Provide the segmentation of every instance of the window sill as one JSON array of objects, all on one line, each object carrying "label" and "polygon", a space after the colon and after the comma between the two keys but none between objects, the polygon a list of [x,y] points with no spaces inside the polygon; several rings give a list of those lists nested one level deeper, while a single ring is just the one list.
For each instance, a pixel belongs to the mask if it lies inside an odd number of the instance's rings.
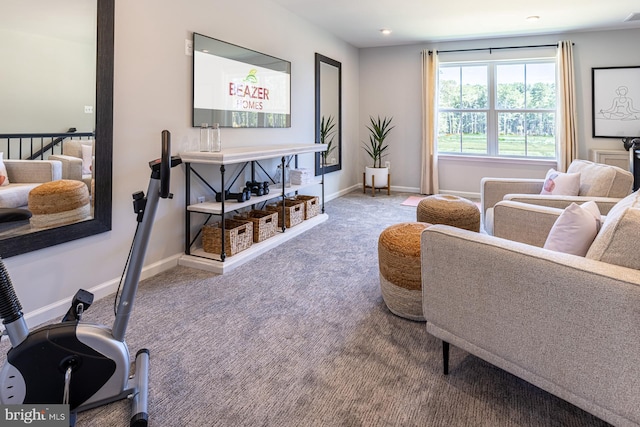
[{"label": "window sill", "polygon": [[516,158],[501,157],[481,156],[466,155],[444,154],[438,154],[438,160],[450,160],[464,162],[472,162],[498,164],[519,164],[536,165],[553,167],[557,167],[557,160],[553,159],[538,159]]}]

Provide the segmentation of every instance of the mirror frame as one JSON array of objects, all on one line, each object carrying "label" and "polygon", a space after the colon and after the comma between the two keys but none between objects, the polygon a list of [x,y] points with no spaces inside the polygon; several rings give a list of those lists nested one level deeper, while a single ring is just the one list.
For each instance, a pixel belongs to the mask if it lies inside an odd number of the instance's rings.
[{"label": "mirror frame", "polygon": [[4,239],[0,240],[0,255],[5,258],[29,252],[105,232],[110,231],[112,226],[112,167],[113,145],[113,87],[114,65],[114,6],[115,0],[97,0],[96,105],[95,142],[95,169],[94,173],[95,185],[93,198],[94,202],[94,212],[93,219]]},{"label": "mirror frame", "polygon": [[[321,104],[321,64],[324,63],[336,67],[338,71],[338,124],[336,132],[338,153],[338,163],[324,168],[324,173],[327,173],[341,170],[342,162],[342,83],[341,62],[332,59],[315,52],[315,142],[320,144]],[[315,176],[322,175],[322,158],[321,153],[316,153],[315,166]]]}]

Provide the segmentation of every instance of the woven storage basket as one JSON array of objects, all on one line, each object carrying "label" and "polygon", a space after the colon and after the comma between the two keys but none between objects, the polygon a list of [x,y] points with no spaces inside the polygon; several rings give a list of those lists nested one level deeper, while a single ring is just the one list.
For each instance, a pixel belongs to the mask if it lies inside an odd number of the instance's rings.
[{"label": "woven storage basket", "polygon": [[[231,219],[225,219],[225,252],[226,256],[232,256],[243,250],[247,249],[252,245],[253,237],[253,223],[250,221]],[[202,233],[202,238],[203,248],[205,252],[217,254],[221,254],[222,250],[221,234],[221,222],[216,224],[203,226]]]},{"label": "woven storage basket", "polygon": [[320,209],[319,198],[316,196],[301,195],[297,195],[291,199],[297,201],[303,202],[305,207],[304,210],[304,219],[307,220],[318,215],[320,213]]},{"label": "woven storage basket", "polygon": [[[286,228],[290,228],[303,222],[304,220],[304,203],[299,201],[293,201],[288,199],[284,201],[285,211],[285,216],[284,220]],[[283,219],[280,214],[283,208],[283,202],[281,201],[275,204],[269,205],[266,206],[267,211],[275,211],[279,213],[278,218],[278,227],[282,227],[283,223]]]},{"label": "woven storage basket", "polygon": [[277,230],[278,216],[278,212],[274,211],[252,210],[248,212],[234,217],[237,219],[249,221],[253,223],[253,243],[259,243],[275,235]]}]

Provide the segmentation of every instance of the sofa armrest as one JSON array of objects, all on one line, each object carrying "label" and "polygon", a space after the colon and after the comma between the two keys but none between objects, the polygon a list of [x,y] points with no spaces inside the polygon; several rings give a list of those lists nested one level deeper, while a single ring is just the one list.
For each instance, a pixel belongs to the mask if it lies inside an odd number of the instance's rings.
[{"label": "sofa armrest", "polygon": [[54,160],[27,160],[5,159],[4,163],[6,167],[9,180],[10,183],[41,183],[58,180],[62,178],[62,165],[60,161]]},{"label": "sofa armrest", "polygon": [[423,232],[421,239],[423,310],[429,333],[467,351],[616,425],[640,424],[640,385],[637,380],[640,375],[640,274],[635,270],[450,227],[435,224]]},{"label": "sofa armrest", "polygon": [[481,180],[481,202],[483,219],[487,210],[503,199],[506,194],[514,193],[531,194],[540,194],[544,183],[544,179],[524,179],[502,178],[492,178],[486,177]]},{"label": "sofa armrest", "polygon": [[550,231],[558,217],[562,214],[563,209],[524,203],[508,200],[504,200],[495,205],[493,211],[493,235],[502,238],[512,241],[519,242],[539,247],[543,247]]},{"label": "sofa armrest", "polygon": [[51,155],[47,158],[50,160],[56,160],[61,162],[62,166],[62,179],[78,180],[83,180],[82,167],[83,163],[82,159],[68,155]]},{"label": "sofa armrest", "polygon": [[571,203],[582,204],[589,201],[595,201],[602,215],[606,215],[615,204],[621,200],[620,198],[599,197],[581,196],[548,195],[532,194],[506,194],[503,200],[508,200],[537,205],[553,207],[563,209],[569,206]]}]

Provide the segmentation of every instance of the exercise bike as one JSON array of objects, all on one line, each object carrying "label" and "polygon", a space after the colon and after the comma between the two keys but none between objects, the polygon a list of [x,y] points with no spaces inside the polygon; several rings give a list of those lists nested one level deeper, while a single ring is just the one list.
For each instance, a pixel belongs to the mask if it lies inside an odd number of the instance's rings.
[{"label": "exercise bike", "polygon": [[81,289],[74,297],[71,307],[60,323],[44,326],[29,332],[23,317],[22,309],[4,264],[0,258],[0,313],[12,346],[7,355],[7,360],[0,373],[0,402],[5,405],[16,404],[68,404],[70,413],[70,426],[75,425],[76,413],[129,397],[132,402],[130,427],[147,427],[149,350],[145,349],[138,351],[135,358],[135,374],[129,377],[131,365],[129,352],[124,337],[134,302],[159,198],[172,198],[169,189],[171,168],[180,164],[181,160],[170,155],[170,132],[165,130],[162,134],[162,149],[161,158],[150,162],[151,175],[146,199],[142,190],[133,194],[133,203],[138,223],[125,269],[125,274],[115,319],[112,329],[102,325],[81,322],[83,313],[93,301],[93,295]]}]

